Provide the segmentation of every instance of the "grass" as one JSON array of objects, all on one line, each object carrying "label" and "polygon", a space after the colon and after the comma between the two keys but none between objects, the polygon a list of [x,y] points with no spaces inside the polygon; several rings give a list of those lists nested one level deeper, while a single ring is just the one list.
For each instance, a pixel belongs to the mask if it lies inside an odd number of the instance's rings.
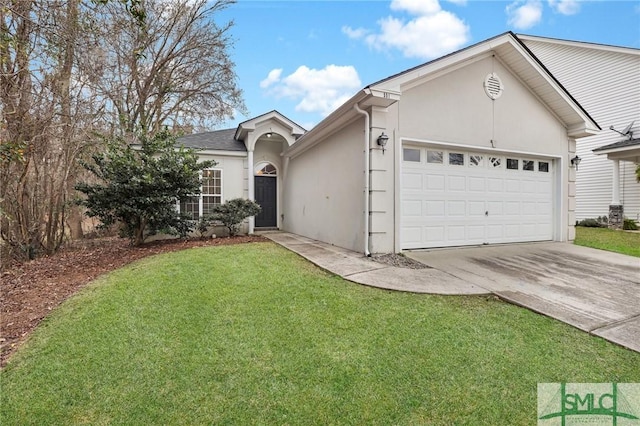
[{"label": "grass", "polygon": [[605,228],[576,227],[576,236],[573,244],[599,249],[640,257],[640,233],[636,232],[628,232],[613,230]]},{"label": "grass", "polygon": [[359,286],[330,275],[271,242],[246,245],[195,249],[148,258],[103,277],[52,313],[0,373],[1,396],[0,421],[3,425],[92,424],[290,424],[294,425],[331,424],[489,424],[534,424],[536,420],[536,390],[538,382],[635,382],[640,378],[640,355],[555,321],[489,297],[453,297],[407,294]]}]

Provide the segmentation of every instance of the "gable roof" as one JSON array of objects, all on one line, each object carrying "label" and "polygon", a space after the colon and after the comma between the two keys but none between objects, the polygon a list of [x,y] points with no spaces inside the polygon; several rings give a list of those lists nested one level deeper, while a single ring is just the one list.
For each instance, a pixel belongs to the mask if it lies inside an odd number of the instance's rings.
[{"label": "gable roof", "polygon": [[538,98],[542,100],[567,127],[569,135],[573,137],[587,136],[601,130],[600,126],[533,53],[514,33],[509,31],[413,68],[382,80],[370,86],[383,90],[388,89],[401,91],[402,86],[413,84],[421,79],[446,68],[478,58],[494,55],[520,78]]},{"label": "gable roof", "polygon": [[432,78],[440,72],[445,72],[456,67],[462,66],[471,61],[493,55],[518,76],[534,95],[541,100],[567,129],[568,136],[577,138],[596,134],[601,128],[590,115],[513,32],[507,32],[383,79],[364,88],[299,139],[287,152],[287,156],[295,156],[319,142],[325,137],[355,119],[358,113],[355,109],[356,105],[362,108],[373,106],[387,107],[400,100],[403,89],[418,84],[425,79]]},{"label": "gable roof", "polygon": [[[258,124],[263,123],[269,120],[273,120],[283,126],[290,130],[292,137],[297,138],[306,132],[306,130],[277,111],[273,110],[266,113],[242,122],[235,128],[191,134],[182,136],[177,139],[177,144],[189,148],[201,150],[218,151],[247,152],[246,139],[249,132],[255,129]],[[292,139],[289,143],[294,143]]]},{"label": "gable roof", "polygon": [[257,124],[259,124],[269,120],[274,120],[285,127],[288,128],[292,136],[296,138],[305,133],[305,129],[275,110],[271,111],[245,121],[239,124],[235,132],[235,138],[244,141],[249,131],[255,130]]}]

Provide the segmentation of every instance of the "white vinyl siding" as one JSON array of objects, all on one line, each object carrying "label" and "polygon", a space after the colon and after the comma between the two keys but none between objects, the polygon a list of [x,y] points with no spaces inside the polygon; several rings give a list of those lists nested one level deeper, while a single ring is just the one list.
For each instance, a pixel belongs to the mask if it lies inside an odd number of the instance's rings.
[{"label": "white vinyl siding", "polygon": [[[622,136],[608,129],[612,125],[619,131],[635,120],[634,130],[636,135],[640,135],[640,50],[594,45],[583,43],[567,42],[523,36],[524,42],[569,92],[587,111],[603,129],[598,135],[577,140],[576,152],[582,159],[577,173],[576,190],[576,219],[592,218],[608,214],[609,205],[612,200],[612,178],[613,162],[607,159],[606,155],[594,155],[592,149],[623,140]],[[626,216],[631,218],[640,219],[640,185],[635,180],[635,166],[630,162],[620,162],[621,178],[620,193]]]}]

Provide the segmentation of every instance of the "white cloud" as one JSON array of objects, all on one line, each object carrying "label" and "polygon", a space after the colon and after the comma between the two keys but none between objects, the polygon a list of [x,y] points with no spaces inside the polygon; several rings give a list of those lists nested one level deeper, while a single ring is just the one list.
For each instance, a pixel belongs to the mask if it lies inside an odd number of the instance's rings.
[{"label": "white cloud", "polygon": [[577,0],[548,0],[549,5],[555,12],[560,13],[564,15],[573,15],[579,12],[580,8],[580,2]]},{"label": "white cloud", "polygon": [[438,0],[392,0],[390,7],[393,11],[394,10],[406,11],[415,15],[430,15],[439,12],[441,8]]},{"label": "white cloud", "polygon": [[389,17],[380,21],[381,33],[368,36],[366,40],[369,45],[377,49],[395,48],[401,50],[406,57],[413,57],[427,59],[438,57],[451,52],[459,48],[469,40],[469,29],[467,25],[453,14],[446,11],[441,11],[436,14],[421,16],[406,23],[397,18]]},{"label": "white cloud", "polygon": [[[353,29],[349,27],[343,27],[343,32],[351,38],[362,38],[371,47],[377,50],[398,49],[407,57],[414,57],[422,59],[429,59],[441,56],[456,50],[469,41],[469,27],[458,16],[442,9],[439,0],[393,0],[390,6],[393,11],[402,11],[416,16],[408,21],[397,17],[390,16],[379,21],[380,33],[373,33],[364,29]],[[459,3],[465,0],[452,0]]]},{"label": "white cloud", "polygon": [[508,16],[508,24],[518,29],[528,29],[534,26],[540,22],[542,17],[542,8],[543,6],[540,0],[519,0],[509,4],[506,8],[506,12]]},{"label": "white cloud", "polygon": [[300,102],[295,106],[296,111],[309,112],[318,112],[326,116],[346,101],[357,89],[361,88],[361,83],[357,72],[353,66],[345,66],[329,65],[322,69],[312,69],[303,65],[290,75],[280,79],[282,70],[278,69],[272,70],[266,79],[260,83],[262,88],[269,88],[267,93],[278,98],[287,98]]},{"label": "white cloud", "polygon": [[260,82],[260,87],[264,89],[280,81],[280,77],[282,73],[283,69],[275,69],[271,70],[266,78]]},{"label": "white cloud", "polygon": [[366,29],[362,28],[360,28],[354,29],[349,26],[343,26],[341,30],[348,37],[352,39],[360,39],[367,35],[370,31]]}]

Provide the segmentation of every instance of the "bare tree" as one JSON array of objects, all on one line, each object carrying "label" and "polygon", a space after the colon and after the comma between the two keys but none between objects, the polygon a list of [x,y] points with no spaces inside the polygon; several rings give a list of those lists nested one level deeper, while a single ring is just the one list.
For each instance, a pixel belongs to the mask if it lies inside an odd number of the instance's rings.
[{"label": "bare tree", "polygon": [[233,1],[220,0],[212,3],[206,0],[0,0],[0,212],[0,256],[5,257],[8,249],[29,259],[40,252],[49,253],[56,250],[67,236],[81,237],[80,215],[71,202],[76,195],[73,188],[79,177],[78,159],[100,148],[91,136],[96,133],[156,132],[164,126],[199,124],[210,126],[244,108],[228,51],[232,41],[229,35],[230,22],[220,27],[214,21],[216,12],[228,6]]},{"label": "bare tree", "polygon": [[148,0],[144,2],[146,25],[140,26],[123,11],[123,4],[111,2],[94,17],[95,32],[91,32],[91,48],[85,51],[81,61],[83,73],[88,76],[95,91],[104,99],[104,103],[125,131],[155,134],[166,126],[179,127],[195,124],[205,127],[211,127],[234,114],[235,110],[245,110],[228,49],[233,45],[229,30],[233,22],[218,26],[214,15],[234,2],[229,0]]}]

